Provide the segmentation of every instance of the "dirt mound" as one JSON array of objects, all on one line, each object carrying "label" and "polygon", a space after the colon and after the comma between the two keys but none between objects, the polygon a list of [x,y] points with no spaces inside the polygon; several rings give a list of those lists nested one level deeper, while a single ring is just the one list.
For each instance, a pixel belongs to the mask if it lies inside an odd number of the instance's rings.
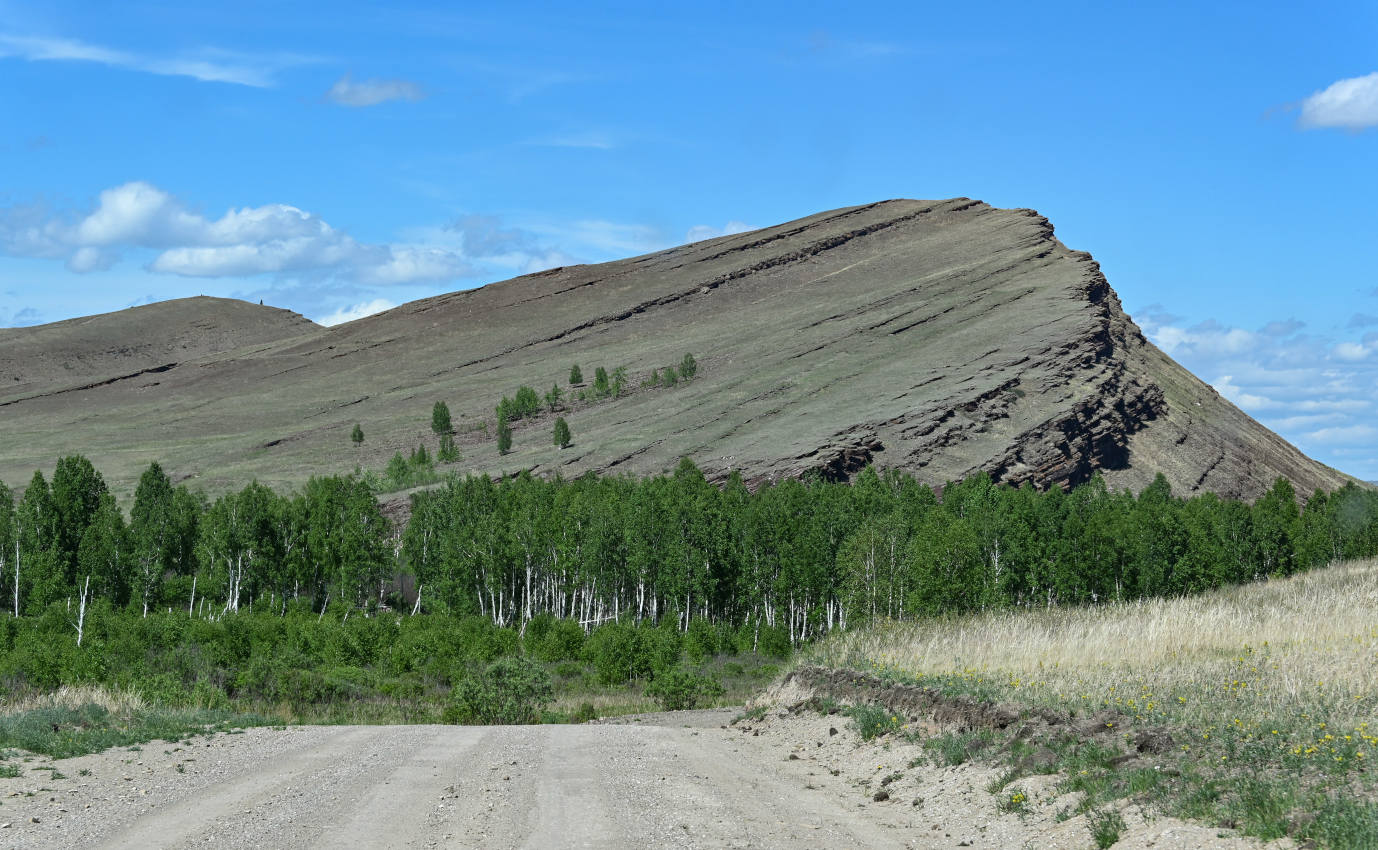
[{"label": "dirt mound", "polygon": [[943,731],[1014,730],[1020,738],[1050,733],[1086,740],[1097,740],[1110,746],[1124,747],[1128,754],[1158,754],[1170,750],[1175,743],[1171,734],[1164,729],[1134,722],[1130,716],[1105,709],[1076,718],[1050,709],[989,702],[964,694],[947,694],[936,688],[890,682],[856,671],[809,666],[803,666],[785,675],[760,697],[754,705],[773,705],[792,713],[816,711],[838,703],[849,705],[873,704],[882,706],[913,723],[925,723]]}]

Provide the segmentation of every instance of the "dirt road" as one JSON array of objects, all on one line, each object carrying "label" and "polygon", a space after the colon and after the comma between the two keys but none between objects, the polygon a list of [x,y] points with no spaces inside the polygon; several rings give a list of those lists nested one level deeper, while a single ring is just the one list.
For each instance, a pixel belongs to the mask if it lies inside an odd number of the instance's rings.
[{"label": "dirt road", "polygon": [[[1084,816],[1067,817],[1077,797],[1058,790],[1056,777],[1029,777],[1019,782],[1032,804],[1028,811],[1010,812],[989,789],[1001,768],[968,764],[940,769],[927,763],[918,744],[895,741],[861,742],[843,717],[781,712],[732,726],[733,709],[648,716],[616,725],[497,727],[414,726],[261,728],[173,743],[159,742],[72,759],[24,761],[20,777],[0,778],[0,850],[60,848],[332,848],[785,848],[1083,848],[1092,846]],[[1129,826],[1116,848],[1252,848],[1260,845],[1219,830],[1141,814],[1126,809]]]},{"label": "dirt road", "polygon": [[0,847],[201,848],[348,848],[455,847],[459,848],[856,847],[902,846],[893,834],[836,797],[805,788],[803,783],[748,753],[756,739],[722,730],[733,714],[719,711],[676,716],[677,726],[615,725],[509,727],[302,727],[283,730],[257,729],[182,746],[159,743],[53,763],[62,778],[50,779],[46,768],[30,768],[25,778],[0,780],[9,795],[0,806]]}]

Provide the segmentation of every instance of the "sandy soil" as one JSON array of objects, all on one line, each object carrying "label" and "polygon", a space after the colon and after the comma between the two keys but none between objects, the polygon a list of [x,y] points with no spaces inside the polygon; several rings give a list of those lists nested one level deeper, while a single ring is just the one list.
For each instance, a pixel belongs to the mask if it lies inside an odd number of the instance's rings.
[{"label": "sandy soil", "polygon": [[[20,778],[0,779],[0,848],[346,848],[361,847],[604,848],[788,848],[1089,847],[1090,839],[1083,818],[1056,821],[1056,811],[1074,800],[1055,796],[1050,779],[1020,783],[1033,802],[1025,815],[1001,813],[986,788],[996,769],[908,767],[916,747],[862,744],[842,717],[774,712],[761,720],[730,725],[735,710],[646,715],[626,722],[572,726],[500,727],[405,726],[256,729],[175,744],[163,742],[60,761],[29,760]],[[1132,809],[1124,813],[1131,830],[1118,846],[1131,848],[1258,847],[1212,829],[1162,819],[1147,821]],[[882,777],[903,773],[883,787],[890,799],[875,801]]]}]

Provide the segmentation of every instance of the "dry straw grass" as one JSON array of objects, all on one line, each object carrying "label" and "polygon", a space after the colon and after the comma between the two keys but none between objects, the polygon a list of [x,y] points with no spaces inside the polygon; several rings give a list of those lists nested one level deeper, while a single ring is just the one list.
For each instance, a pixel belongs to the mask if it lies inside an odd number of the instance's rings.
[{"label": "dry straw grass", "polygon": [[64,685],[51,692],[24,694],[9,700],[0,700],[0,716],[12,716],[35,710],[57,708],[75,710],[94,704],[117,716],[131,716],[147,709],[147,704],[141,694],[132,690],[113,690],[98,684],[78,685]]},{"label": "dry straw grass", "polygon": [[963,618],[884,624],[834,637],[806,654],[804,661],[905,674],[912,677],[966,678],[976,685],[1035,703],[1106,705],[1145,715],[1169,714],[1185,722],[1193,714],[1216,714],[1223,709],[1255,717],[1321,717],[1348,724],[1373,719],[1378,698],[1378,560],[1341,564],[1289,578],[1230,588],[1189,598],[1147,600],[1094,607],[999,611]]}]

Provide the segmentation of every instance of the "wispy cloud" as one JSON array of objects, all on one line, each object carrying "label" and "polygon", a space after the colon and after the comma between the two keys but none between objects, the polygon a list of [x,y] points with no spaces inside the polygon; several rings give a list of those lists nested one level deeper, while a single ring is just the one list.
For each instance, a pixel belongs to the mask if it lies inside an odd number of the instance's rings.
[{"label": "wispy cloud", "polygon": [[0,34],[0,57],[10,57],[33,61],[57,61],[94,63],[121,69],[167,76],[189,77],[200,81],[233,84],[255,87],[268,87],[274,84],[275,74],[284,68],[314,61],[308,57],[289,54],[255,55],[214,48],[205,48],[192,53],[173,56],[150,56],[67,38]]},{"label": "wispy cloud", "polygon": [[881,58],[899,55],[907,52],[906,48],[894,42],[870,39],[858,39],[839,36],[824,30],[817,30],[809,36],[807,44],[808,50],[815,54],[835,56],[839,58],[859,60]]},{"label": "wispy cloud", "polygon": [[42,323],[41,313],[32,307],[25,307],[12,312],[0,311],[0,327],[21,327],[34,325]]},{"label": "wispy cloud", "polygon": [[1342,128],[1355,130],[1378,125],[1378,71],[1364,76],[1342,79],[1321,90],[1314,93],[1302,101],[1298,123],[1304,128]]},{"label": "wispy cloud", "polygon": [[331,313],[316,320],[320,325],[331,326],[352,321],[372,315],[394,308],[397,304],[386,299],[380,298],[340,308]]},{"label": "wispy cloud", "polygon": [[173,195],[145,182],[133,182],[102,191],[94,208],[83,215],[52,214],[37,207],[0,208],[0,252],[16,256],[64,259],[69,270],[82,273],[110,268],[126,249],[149,249],[155,252],[147,267],[150,271],[190,277],[245,277],[270,273],[313,273],[330,275],[362,285],[377,286],[449,280],[470,275],[475,270],[454,251],[427,245],[362,243],[311,213],[283,203],[231,209],[215,220],[192,211]]},{"label": "wispy cloud", "polygon": [[374,79],[354,81],[351,74],[345,73],[325,94],[325,100],[339,105],[358,108],[374,106],[391,101],[420,101],[425,95],[420,86],[410,81],[399,79]]},{"label": "wispy cloud", "polygon": [[536,140],[530,143],[536,146],[606,150],[614,149],[619,145],[612,137],[606,134],[594,131],[557,135]]},{"label": "wispy cloud", "polygon": [[718,227],[710,225],[695,225],[687,231],[684,242],[690,243],[712,238],[749,232],[755,228],[741,221],[731,220],[722,227]]}]

